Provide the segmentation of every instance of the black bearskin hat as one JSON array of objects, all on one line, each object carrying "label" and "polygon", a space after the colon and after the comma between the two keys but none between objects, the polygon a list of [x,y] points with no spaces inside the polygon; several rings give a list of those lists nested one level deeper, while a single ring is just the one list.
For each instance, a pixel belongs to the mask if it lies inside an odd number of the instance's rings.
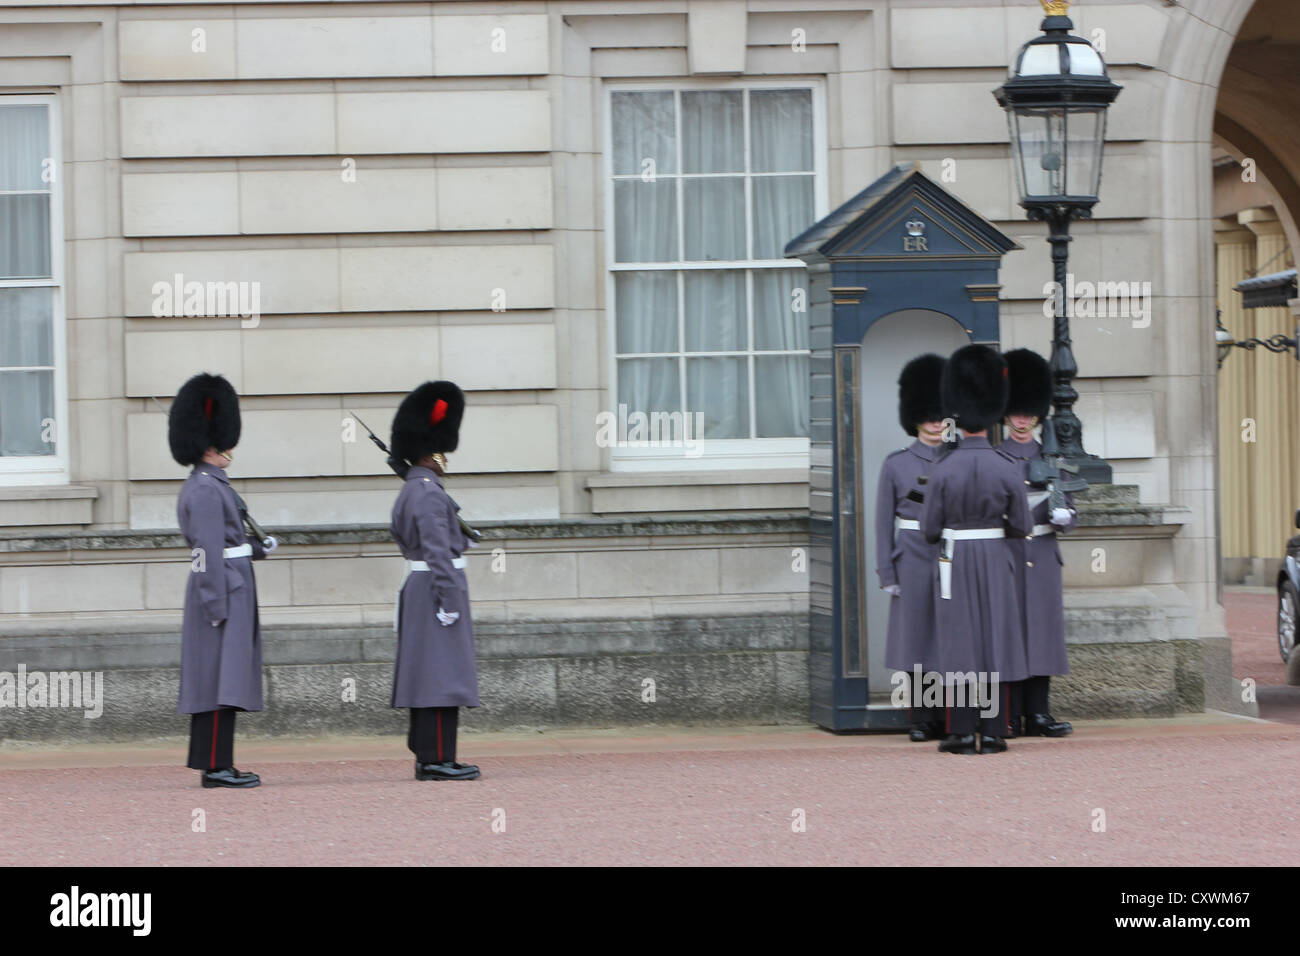
[{"label": "black bearskin hat", "polygon": [[899,420],[904,430],[913,437],[917,436],[919,423],[943,420],[940,392],[940,383],[945,361],[940,355],[928,353],[910,360],[903,368],[898,380],[899,390]]},{"label": "black bearskin hat", "polygon": [[1053,388],[1053,380],[1048,362],[1040,354],[1028,349],[1017,349],[1003,354],[1008,368],[1009,396],[1004,415],[1027,415],[1045,419],[1049,411]]},{"label": "black bearskin hat", "polygon": [[199,463],[210,447],[224,452],[236,446],[242,430],[238,396],[231,384],[223,376],[202,373],[192,377],[181,387],[172,403],[168,417],[169,443],[172,456],[181,465],[193,466]]},{"label": "black bearskin hat", "polygon": [[465,402],[463,392],[454,383],[446,381],[431,381],[423,384],[408,394],[399,407],[392,422],[390,448],[394,456],[413,464],[429,454],[454,452],[457,447],[459,428],[463,417]]},{"label": "black bearskin hat", "polygon": [[986,345],[971,344],[955,351],[944,367],[941,388],[943,408],[955,421],[959,428],[972,432],[981,431],[1001,421],[1006,404],[1009,386],[1006,362],[997,351]]}]

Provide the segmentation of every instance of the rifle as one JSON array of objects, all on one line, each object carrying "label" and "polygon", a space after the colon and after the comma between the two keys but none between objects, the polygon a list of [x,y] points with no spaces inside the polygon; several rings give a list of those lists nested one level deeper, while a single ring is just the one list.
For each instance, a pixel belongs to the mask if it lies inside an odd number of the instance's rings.
[{"label": "rifle", "polygon": [[[243,498],[232,487],[232,491],[235,495],[238,510],[247,533],[256,538],[266,548],[271,537],[256,521],[251,515]],[[166,414],[170,414],[153,395],[150,399]]]},{"label": "rifle", "polygon": [[1089,487],[1087,480],[1078,476],[1079,467],[1065,463],[1057,442],[1053,419],[1043,421],[1041,457],[1030,461],[1028,468],[1028,478],[1031,484],[1044,489],[1048,492],[1049,511],[1066,507],[1065,492],[1083,491]]},{"label": "rifle", "polygon": [[[385,444],[353,411],[348,412],[367,432],[370,439],[387,457],[387,463],[397,476],[404,480],[411,466],[403,460],[395,456]],[[452,503],[456,510],[456,516],[462,532],[473,541],[478,542],[482,537],[482,532],[469,525],[459,514],[460,507],[453,499]]]}]

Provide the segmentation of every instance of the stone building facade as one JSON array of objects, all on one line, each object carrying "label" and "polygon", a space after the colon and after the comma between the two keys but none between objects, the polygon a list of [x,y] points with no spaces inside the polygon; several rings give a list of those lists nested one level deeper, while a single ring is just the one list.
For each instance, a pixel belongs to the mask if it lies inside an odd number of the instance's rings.
[{"label": "stone building facade", "polygon": [[[1024,247],[1006,256],[1000,279],[1003,346],[1050,350],[1042,287],[1050,277],[1044,229],[1018,210],[1004,117],[992,98],[1018,45],[1038,33],[1037,5],[975,0],[514,0],[507,2],[0,3],[0,192],[0,322],[0,455],[0,668],[106,670],[109,718],[93,732],[62,714],[1,715],[0,737],[169,733],[186,552],[175,530],[174,500],[183,473],[167,456],[164,408],[180,383],[200,369],[226,374],[243,397],[244,431],[230,474],[252,511],[286,546],[257,568],[268,663],[267,729],[395,729],[385,685],[392,664],[391,604],[401,567],[384,527],[397,485],[357,418],[384,434],[401,394],[426,378],[449,377],[466,389],[469,405],[448,488],[488,538],[469,566],[484,665],[483,726],[710,720],[807,720],[809,442],[803,396],[810,343],[795,306],[802,272],[779,254],[784,242],[899,162],[913,161]],[[1076,320],[1074,328],[1086,446],[1113,466],[1129,531],[1084,533],[1067,548],[1073,639],[1092,660],[1064,711],[1162,714],[1232,704],[1219,590],[1211,173],[1219,78],[1244,20],[1274,16],[1270,0],[1137,0],[1074,6],[1075,31],[1097,42],[1123,92],[1110,112],[1101,204],[1075,232],[1070,265],[1080,282],[1128,282],[1135,313]],[[702,429],[652,448],[621,440],[641,411],[704,413]],[[1106,698],[1105,644],[1144,645]],[[1096,572],[1092,552],[1110,534],[1108,571]],[[1285,151],[1277,147],[1271,181],[1287,184]],[[1097,607],[1132,607],[1091,628]],[[1269,124],[1238,109],[1242,129]],[[339,693],[354,678],[359,702]]]}]

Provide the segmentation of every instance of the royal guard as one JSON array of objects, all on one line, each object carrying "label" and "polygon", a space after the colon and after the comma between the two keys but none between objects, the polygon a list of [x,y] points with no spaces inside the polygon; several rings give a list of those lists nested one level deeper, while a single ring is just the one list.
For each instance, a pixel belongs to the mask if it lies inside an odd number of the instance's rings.
[{"label": "royal guard", "polygon": [[178,712],[192,715],[188,767],[199,770],[203,787],[251,788],[261,784],[258,775],[236,770],[233,757],[235,718],[238,711],[260,711],[263,707],[262,653],[253,560],[262,558],[277,547],[274,538],[259,539],[245,530],[246,509],[229,482],[226,470],[240,436],[241,420],[237,393],[225,378],[204,373],[193,377],[180,388],[169,411],[169,446],[176,462],[194,469],[182,485],[177,504],[178,524],[191,549],[191,568],[185,593]]},{"label": "royal guard", "polygon": [[1004,355],[1009,371],[1010,391],[1005,420],[1007,438],[999,448],[1020,467],[1033,517],[1032,538],[1012,540],[1021,597],[1028,678],[1010,689],[1010,735],[1061,737],[1071,734],[1072,724],[1052,718],[1048,704],[1050,676],[1068,674],[1063,608],[1062,559],[1056,534],[1075,527],[1078,519],[1071,493],[1062,491],[1063,504],[1053,508],[1047,490],[1032,486],[1029,477],[1030,462],[1042,458],[1042,445],[1033,438],[1034,429],[1049,413],[1053,382],[1049,364],[1042,356],[1028,349],[1017,349]]},{"label": "royal guard", "polygon": [[452,382],[436,381],[421,385],[403,400],[393,420],[390,445],[393,456],[410,464],[392,513],[391,532],[406,561],[406,574],[398,596],[395,626],[398,634],[391,707],[410,709],[408,746],[415,756],[416,780],[471,780],[480,777],[479,767],[455,762],[459,707],[479,707],[476,659],[463,552],[475,544],[461,528],[456,505],[444,490],[445,455],[456,450],[465,403],[462,391]]},{"label": "royal guard", "polygon": [[923,673],[934,672],[937,662],[934,622],[934,572],[940,548],[926,541],[919,529],[927,477],[936,460],[946,451],[943,441],[945,427],[940,403],[940,381],[945,360],[936,354],[925,354],[906,363],[899,377],[899,421],[904,430],[916,439],[908,447],[891,453],[882,464],[878,485],[876,512],[877,572],[881,588],[891,595],[885,658],[886,668],[908,674],[911,729],[910,740],[917,742],[935,739],[943,735],[944,712],[936,706],[922,704],[922,689],[914,680],[916,667]]},{"label": "royal guard", "polygon": [[945,364],[941,380],[942,409],[964,433],[960,445],[935,464],[929,476],[921,520],[922,533],[930,544],[942,543],[934,571],[938,670],[945,676],[945,737],[938,747],[942,753],[975,754],[977,729],[980,754],[1006,751],[1008,683],[1024,679],[1026,668],[1014,554],[1007,537],[1025,537],[1032,527],[1021,469],[988,442],[988,430],[1001,420],[1008,396],[1007,365],[997,351],[985,345],[968,345],[956,351]]}]

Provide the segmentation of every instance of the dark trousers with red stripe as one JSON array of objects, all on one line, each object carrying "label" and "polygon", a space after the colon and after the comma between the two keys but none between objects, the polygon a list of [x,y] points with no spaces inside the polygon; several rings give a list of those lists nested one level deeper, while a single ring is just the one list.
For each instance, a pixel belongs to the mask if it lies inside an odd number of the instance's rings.
[{"label": "dark trousers with red stripe", "polygon": [[1035,676],[1011,684],[1010,715],[1014,721],[1028,714],[1049,714],[1048,700],[1050,689],[1050,676]]},{"label": "dark trousers with red stripe", "polygon": [[420,763],[433,763],[454,762],[456,757],[456,743],[459,708],[455,707],[410,708],[410,727],[408,735],[408,747]]},{"label": "dark trousers with red stripe", "polygon": [[[1007,683],[993,682],[981,682],[977,685],[965,684],[965,703],[960,706],[954,705],[946,707],[946,733],[963,735],[977,733],[994,737],[1006,737],[1008,733],[1011,685]],[[991,715],[987,716],[976,701],[989,700]],[[947,694],[959,691],[954,687],[945,689]],[[957,696],[946,700],[960,701],[961,697]]]},{"label": "dark trousers with red stripe", "polygon": [[914,727],[929,724],[937,727],[943,724],[944,718],[943,707],[921,704],[924,687],[916,681],[915,674],[907,674],[909,690],[909,720]]},{"label": "dark trousers with red stripe", "polygon": [[218,770],[233,767],[233,755],[236,709],[224,708],[218,710],[192,714],[189,752],[187,766],[199,770]]}]

